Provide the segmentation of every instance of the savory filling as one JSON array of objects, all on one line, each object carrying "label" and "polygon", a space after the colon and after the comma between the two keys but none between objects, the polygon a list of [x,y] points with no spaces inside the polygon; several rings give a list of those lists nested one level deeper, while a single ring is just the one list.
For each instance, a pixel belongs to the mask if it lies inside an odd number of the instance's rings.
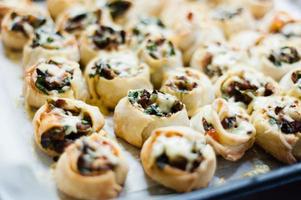
[{"label": "savory filling", "polygon": [[167,40],[164,38],[158,38],[160,39],[151,40],[153,39],[148,39],[146,45],[146,50],[149,55],[154,59],[158,60],[160,59],[169,57],[174,56],[176,55],[175,48],[172,42]]},{"label": "savory filling", "polygon": [[40,47],[51,50],[55,50],[63,48],[65,43],[66,43],[66,39],[63,35],[58,32],[54,32],[41,30],[40,31],[36,31],[31,44],[31,47],[34,48]]},{"label": "savory filling", "polygon": [[301,113],[296,110],[299,106],[298,107],[298,102],[291,103],[283,102],[283,105],[271,106],[269,106],[269,108],[266,113],[269,121],[270,125],[275,126],[280,129],[282,133],[287,134],[295,134],[299,132],[301,132],[301,120],[300,115]]},{"label": "savory filling", "polygon": [[114,148],[111,144],[104,140],[93,141],[93,140],[87,137],[83,137],[82,140],[76,142],[77,148],[81,153],[77,161],[77,168],[80,174],[84,176],[94,176],[102,174],[106,172],[106,171],[113,170],[117,166],[119,161]]},{"label": "savory filling", "polygon": [[134,64],[123,59],[117,57],[115,58],[111,58],[107,59],[103,58],[99,59],[97,62],[96,61],[90,71],[89,75],[90,77],[94,77],[97,75],[106,79],[111,80],[115,78],[116,77],[125,77],[134,76],[141,72],[143,66],[139,65],[132,65]]},{"label": "savory filling", "polygon": [[140,108],[144,113],[161,117],[168,117],[175,113],[182,110],[184,106],[183,105],[177,98],[171,95],[160,92],[155,90],[152,92],[150,92],[146,90],[130,90],[128,94],[128,98],[130,103],[136,107]]},{"label": "savory filling", "polygon": [[165,28],[165,27],[161,20],[157,18],[147,17],[149,18],[143,17],[141,18],[140,18],[137,24],[133,27],[131,31],[134,34],[132,35],[138,39],[138,42],[142,42],[146,37],[159,33],[163,33]]},{"label": "savory filling", "polygon": [[30,34],[33,32],[33,28],[34,30],[39,28],[46,24],[47,21],[46,18],[45,18],[41,16],[27,15],[19,15],[15,12],[12,12],[10,16],[11,20],[10,30],[13,31],[17,32],[21,32],[25,37],[29,38]]},{"label": "savory filling", "polygon": [[301,70],[297,70],[293,72],[291,76],[291,79],[294,84],[301,84]]},{"label": "savory filling", "polygon": [[283,63],[290,64],[292,64],[300,61],[300,56],[296,48],[292,47],[283,47],[276,51],[274,50],[273,49],[268,57],[268,58],[275,66],[280,67],[281,67]]},{"label": "savory filling", "polygon": [[126,13],[127,13],[130,8],[132,7],[132,3],[130,1],[124,0],[114,0],[110,2],[105,5],[109,8],[110,12],[111,15],[113,19],[115,19],[122,16]]},{"label": "savory filling", "polygon": [[243,8],[237,8],[233,9],[221,9],[216,12],[218,13],[215,13],[214,18],[215,19],[222,21],[231,20],[233,18],[238,16],[242,14],[243,10]]},{"label": "savory filling", "polygon": [[67,32],[72,32],[78,30],[83,30],[89,25],[93,24],[97,24],[101,19],[101,10],[98,9],[98,10],[92,12],[82,11],[75,10],[69,17],[64,28]]},{"label": "savory filling", "polygon": [[205,54],[203,60],[202,58],[201,63],[202,71],[208,76],[212,79],[213,79],[217,78],[221,76],[231,68],[229,67],[235,66],[233,65],[237,64],[241,57],[241,54],[233,49],[230,49],[224,46],[219,43],[216,43],[218,44],[208,46],[206,54]]},{"label": "savory filling", "polygon": [[202,118],[202,124],[205,131],[205,134],[208,135],[216,141],[219,141],[219,138],[217,133],[216,130],[212,124],[208,122],[205,118]]},{"label": "savory filling", "polygon": [[57,100],[52,100],[48,101],[48,108],[47,113],[55,116],[59,119],[61,126],[55,126],[44,132],[41,137],[41,144],[43,148],[52,150],[58,153],[62,153],[66,147],[74,141],[82,136],[92,134],[92,121],[89,115],[81,110],[80,108],[68,109],[64,108],[66,102],[61,99]]},{"label": "savory filling", "polygon": [[174,76],[172,80],[168,81],[166,85],[174,90],[181,92],[187,92],[191,91],[198,86],[198,83],[196,81],[189,77],[187,76],[182,75],[178,76]]},{"label": "savory filling", "polygon": [[260,96],[270,96],[274,94],[275,92],[275,88],[272,83],[266,81],[260,77],[253,77],[256,75],[250,74],[244,74],[242,77],[236,76],[231,79],[227,84],[228,85],[223,84],[222,89],[223,97],[227,99],[234,98],[232,99],[236,102],[241,102],[245,104],[245,105],[249,105],[254,98]]},{"label": "savory filling", "polygon": [[63,63],[60,63],[54,60],[48,60],[48,61],[40,63],[37,67],[35,71],[36,75],[35,85],[37,89],[38,89],[45,94],[48,95],[52,93],[63,93],[69,90],[71,86],[71,81],[73,78],[73,73],[74,69],[68,65]]},{"label": "savory filling", "polygon": [[102,49],[111,51],[112,50],[117,50],[120,45],[125,44],[126,40],[126,35],[125,31],[121,30],[121,31],[114,30],[113,28],[106,26],[99,26],[94,32],[91,37],[92,40],[95,45],[98,49]]},{"label": "savory filling", "polygon": [[164,170],[165,167],[168,166],[181,170],[189,172],[194,172],[200,165],[204,158],[203,157],[201,151],[202,147],[204,144],[199,141],[192,141],[180,136],[176,135],[163,135],[158,137],[157,137],[152,150],[152,155],[155,159],[155,162],[158,168]]}]

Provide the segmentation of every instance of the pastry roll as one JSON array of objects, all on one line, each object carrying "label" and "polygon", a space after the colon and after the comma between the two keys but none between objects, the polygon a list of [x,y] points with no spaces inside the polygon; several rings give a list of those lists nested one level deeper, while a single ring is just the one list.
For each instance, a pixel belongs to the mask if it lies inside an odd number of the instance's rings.
[{"label": "pastry roll", "polygon": [[179,69],[171,71],[168,75],[163,84],[160,91],[176,96],[181,102],[185,104],[188,114],[190,117],[195,114],[200,107],[204,105],[208,104],[213,101],[214,97],[214,92],[213,86],[211,82],[207,76],[193,69],[189,68],[179,68]]},{"label": "pastry roll", "polygon": [[139,48],[139,47],[144,40],[149,37],[153,37],[157,35],[161,35],[167,39],[171,39],[172,37],[172,31],[166,27],[160,19],[155,17],[144,16],[140,16],[135,20],[131,20],[133,21],[128,24],[127,25],[127,29],[130,35],[130,42],[131,46],[135,49]]},{"label": "pastry roll", "polygon": [[89,9],[85,7],[75,6],[77,7],[73,7],[60,15],[58,17],[56,21],[58,28],[59,32],[66,32],[74,35],[78,38],[83,31],[90,25],[96,24],[100,24],[102,20],[104,14],[102,10],[98,9]]},{"label": "pastry roll", "polygon": [[44,104],[48,98],[53,97],[61,97],[75,99],[86,100],[89,95],[87,87],[81,71],[78,64],[72,61],[57,57],[45,60],[38,63],[27,69],[25,73],[25,88],[24,86],[25,100],[26,104],[31,107],[38,108]]},{"label": "pastry roll", "polygon": [[277,82],[275,82],[271,77],[265,76],[261,73],[254,70],[248,69],[235,69],[237,70],[232,70],[228,72],[218,79],[215,85],[215,94],[216,98],[221,97],[230,101],[231,102],[238,102],[241,106],[246,107],[252,102],[254,98],[261,96],[268,96],[281,94],[281,90]]},{"label": "pastry roll", "polygon": [[299,66],[300,67],[296,67],[288,72],[286,75],[284,75],[280,81],[280,85],[283,90],[287,95],[297,97],[295,98],[301,99],[301,67]]},{"label": "pastry roll", "polygon": [[14,9],[5,15],[1,25],[1,32],[3,44],[10,49],[15,50],[22,50],[25,45],[29,40],[32,35],[33,35],[35,30],[43,28],[53,28],[53,22],[47,17],[38,12],[32,10]]},{"label": "pastry roll", "polygon": [[285,163],[291,164],[301,159],[301,144],[300,140],[301,136],[301,102],[294,97],[284,96],[278,96],[274,97],[263,97],[259,98],[254,101],[253,110],[254,110],[251,117],[252,118],[252,122],[256,129],[257,134],[256,137],[256,143],[269,153],[279,160]]},{"label": "pastry roll", "polygon": [[247,0],[246,4],[249,9],[255,18],[260,19],[265,16],[268,12],[272,10],[274,6],[274,0]]},{"label": "pastry roll", "polygon": [[54,172],[55,181],[59,189],[66,194],[77,199],[95,200],[104,199],[115,199],[121,191],[127,176],[128,170],[128,165],[122,154],[121,150],[118,144],[111,140],[98,134],[93,134],[90,136],[86,136],[79,139],[69,146],[59,159]]},{"label": "pastry roll", "polygon": [[207,139],[208,143],[212,145],[216,153],[220,155],[224,158],[231,161],[236,161],[242,157],[248,149],[250,149],[255,141],[256,132],[254,127],[250,121],[250,117],[245,110],[237,105],[238,104],[228,102],[222,98],[218,98],[210,105],[205,106],[201,108],[199,112],[191,120],[191,124],[193,128],[199,131],[205,135]]},{"label": "pastry roll", "polygon": [[280,31],[285,25],[294,21],[296,20],[288,13],[284,11],[278,11],[278,10],[268,14],[263,18],[259,27],[261,31],[269,33],[276,33]]},{"label": "pastry roll", "polygon": [[33,37],[25,46],[23,52],[23,66],[26,68],[35,64],[43,59],[48,59],[54,57],[62,57],[72,61],[78,62],[80,57],[79,54],[79,50],[77,44],[77,42],[73,36],[59,33],[60,32],[46,31],[42,29],[36,31]]},{"label": "pastry roll", "polygon": [[159,183],[178,192],[188,192],[200,188],[207,187],[215,172],[216,168],[216,157],[214,151],[211,146],[206,143],[205,137],[201,134],[188,127],[178,126],[171,126],[169,127],[159,128],[153,131],[151,135],[144,144],[141,151],[141,160],[145,173]]},{"label": "pastry roll", "polygon": [[152,131],[157,128],[162,127],[174,125],[189,126],[189,120],[185,105],[181,102],[174,96],[157,91],[156,90],[152,91],[142,89],[138,90],[130,90],[127,96],[120,100],[115,109],[114,116],[114,130],[117,136],[125,140],[129,143],[137,147],[141,147]]},{"label": "pastry roll", "polygon": [[180,6],[183,4],[176,4],[173,6],[168,6],[166,10],[162,12],[161,17],[164,24],[173,30],[174,35],[172,40],[177,47],[182,51],[183,55],[183,60],[185,65],[189,63],[193,53],[197,47],[206,42],[210,42],[223,41],[225,40],[223,33],[219,28],[202,16],[200,16],[200,13],[206,13],[209,12],[197,6]]},{"label": "pastry roll", "polygon": [[80,38],[79,42],[81,61],[81,63],[85,66],[94,58],[100,53],[103,52],[108,52],[120,50],[125,48],[126,46],[126,32],[123,30],[114,27],[101,25],[95,25],[97,24],[87,27],[87,29],[83,33]]},{"label": "pastry roll", "polygon": [[230,38],[233,33],[236,33],[244,30],[253,29],[255,26],[255,22],[251,14],[248,10],[243,7],[234,5],[230,6],[223,5],[214,10],[212,14],[212,18],[217,25],[222,29],[224,33],[226,38]]},{"label": "pastry roll", "polygon": [[63,153],[64,149],[74,141],[78,138],[83,136],[92,134],[94,132],[98,132],[104,125],[104,119],[97,107],[91,106],[81,101],[77,100],[61,98],[55,98],[47,101],[36,113],[33,119],[33,123],[35,136],[35,141],[39,148],[49,156],[57,156]]},{"label": "pastry roll", "polygon": [[173,68],[182,67],[183,65],[181,52],[177,49],[171,41],[167,39],[162,36],[154,36],[152,37],[148,37],[144,42],[138,51],[138,55],[141,61],[149,65],[151,74],[151,80],[155,88],[160,88],[163,80],[164,73]]},{"label": "pastry roll", "polygon": [[270,76],[276,80],[280,80],[282,77],[284,75],[289,71],[301,65],[301,53],[300,49],[296,46],[288,43],[284,43],[276,47],[265,47],[257,48],[256,52],[258,57],[258,65],[263,73],[268,76]]},{"label": "pastry roll", "polygon": [[204,73],[210,78],[212,82],[216,82],[217,79],[231,69],[243,66],[248,63],[248,56],[245,51],[243,51],[236,47],[227,45],[225,43],[221,43],[217,42],[218,43],[210,43],[206,45],[201,45],[194,53],[191,60],[190,66],[200,70]]},{"label": "pastry roll", "polygon": [[102,54],[89,63],[85,70],[85,77],[88,83],[89,90],[93,100],[100,101],[106,107],[110,109],[114,109],[120,99],[126,96],[129,90],[134,89],[152,89],[152,85],[150,81],[150,76],[149,67],[143,63],[139,63],[137,58],[135,54],[130,51],[120,51],[114,53]]}]

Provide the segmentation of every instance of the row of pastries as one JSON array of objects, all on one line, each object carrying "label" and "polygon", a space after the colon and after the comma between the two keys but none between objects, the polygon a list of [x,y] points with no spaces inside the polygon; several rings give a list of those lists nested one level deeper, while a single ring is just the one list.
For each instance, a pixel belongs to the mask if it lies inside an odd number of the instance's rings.
[{"label": "row of pastries", "polygon": [[122,147],[104,129],[106,114],[113,111],[113,127],[115,135],[141,150],[140,157],[145,173],[159,183],[178,192],[187,192],[208,186],[214,175],[217,166],[216,155],[233,162],[239,160],[256,143],[281,162],[292,164],[301,159],[301,37],[300,20],[292,14],[276,9],[274,0],[256,0],[209,0],[200,1],[184,0],[47,0],[47,11],[27,0],[17,5],[3,2],[0,6],[2,44],[9,51],[21,51],[23,56],[25,106],[35,112],[33,121],[35,144],[48,156],[58,158],[54,172],[54,178],[59,190],[70,196],[81,199],[109,199],[117,197],[122,190],[129,168]]}]

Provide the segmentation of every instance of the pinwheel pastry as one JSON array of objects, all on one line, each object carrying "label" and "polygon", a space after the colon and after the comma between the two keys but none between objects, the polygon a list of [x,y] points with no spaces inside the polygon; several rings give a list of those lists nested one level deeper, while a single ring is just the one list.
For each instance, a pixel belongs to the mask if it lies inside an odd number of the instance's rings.
[{"label": "pinwheel pastry", "polygon": [[33,119],[35,138],[36,143],[41,150],[50,156],[57,156],[63,153],[64,149],[74,141],[78,138],[83,136],[92,134],[94,132],[98,132],[104,125],[104,119],[98,108],[84,103],[84,102],[77,100],[61,98],[54,98],[47,101],[36,113]]},{"label": "pinwheel pastry", "polygon": [[235,70],[231,70],[217,80],[215,84],[215,94],[216,98],[221,97],[230,101],[231,102],[238,102],[241,106],[246,107],[252,102],[255,97],[264,96],[278,95],[282,93],[282,92],[277,82],[275,82],[271,77],[265,76],[261,73],[257,71],[249,69],[237,69]]},{"label": "pinwheel pastry", "polygon": [[301,103],[298,99],[294,97],[284,96],[275,96],[271,97],[262,97],[255,100],[253,104],[252,122],[256,129],[257,134],[256,137],[256,143],[258,144],[269,153],[279,160],[283,162],[291,164],[301,159],[301,144],[300,140],[301,136]]},{"label": "pinwheel pastry", "polygon": [[248,63],[248,56],[245,51],[243,51],[236,47],[227,45],[224,43],[215,42],[217,43],[210,43],[206,45],[201,45],[194,53],[191,60],[190,66],[200,70],[204,73],[210,78],[212,82],[216,82],[217,79],[231,69],[236,68],[240,68]]},{"label": "pinwheel pastry", "polygon": [[220,155],[224,158],[231,161],[235,161],[241,158],[245,153],[248,149],[252,147],[255,140],[256,131],[254,127],[250,121],[250,117],[245,110],[237,105],[238,104],[228,102],[221,98],[217,98],[211,105],[207,105],[201,108],[199,112],[192,118],[191,123],[192,127],[205,135],[207,139],[208,143],[212,145],[216,153]]},{"label": "pinwheel pastry", "polygon": [[121,191],[127,176],[128,170],[128,165],[124,157],[118,144],[111,140],[98,134],[93,134],[90,136],[85,136],[77,140],[69,146],[59,159],[54,172],[54,175],[57,186],[61,191],[68,195],[77,199],[95,200],[104,199],[115,199]]},{"label": "pinwheel pastry", "polygon": [[23,66],[26,68],[35,64],[42,59],[48,59],[54,57],[63,57],[69,60],[73,61],[78,62],[80,57],[76,39],[73,36],[69,35],[62,34],[58,32],[50,31],[46,31],[42,29],[36,31],[33,37],[25,46],[23,50]]},{"label": "pinwheel pastry", "polygon": [[53,23],[50,18],[41,14],[41,13],[35,11],[31,9],[26,10],[20,9],[14,9],[5,15],[1,25],[1,34],[4,45],[10,49],[15,50],[22,50],[25,45],[30,39],[30,38],[34,33],[35,30],[42,28],[53,28]]},{"label": "pinwheel pastry", "polygon": [[301,65],[301,51],[296,45],[288,43],[284,43],[282,44],[274,47],[262,46],[256,49],[256,51],[253,51],[257,60],[257,64],[260,68],[260,69],[265,75],[270,76],[276,80],[280,80],[282,77],[284,75],[289,71]]},{"label": "pinwheel pastry", "polygon": [[247,0],[246,3],[247,6],[255,18],[260,19],[265,16],[268,12],[272,10],[274,6],[274,0]]},{"label": "pinwheel pastry", "polygon": [[179,68],[179,69],[171,71],[167,76],[160,90],[160,91],[176,96],[181,102],[185,104],[188,114],[190,117],[195,114],[200,107],[209,103],[213,101],[214,97],[214,90],[211,82],[207,76],[200,72],[196,70],[189,68]]},{"label": "pinwheel pastry", "polygon": [[243,7],[234,5],[230,6],[226,5],[222,5],[215,9],[212,13],[212,18],[215,23],[222,29],[226,37],[226,38],[230,38],[233,33],[236,33],[244,30],[253,29],[255,25],[255,21],[252,16],[248,9],[246,9]]},{"label": "pinwheel pastry", "polygon": [[164,74],[169,70],[173,68],[182,67],[183,65],[181,52],[177,49],[171,41],[167,39],[162,36],[154,36],[152,37],[148,37],[141,46],[138,52],[139,59],[149,65],[151,74],[151,80],[155,88],[160,88],[163,80]]},{"label": "pinwheel pastry", "polygon": [[216,166],[216,157],[214,151],[210,145],[206,143],[205,137],[201,134],[188,127],[178,126],[171,126],[169,127],[159,128],[153,131],[151,135],[144,144],[141,151],[141,161],[146,174],[159,183],[178,192],[188,192],[200,188],[207,187],[215,172]]},{"label": "pinwheel pastry", "polygon": [[272,12],[271,12],[264,17],[261,21],[259,25],[259,29],[264,32],[271,33],[277,33],[281,31],[281,30],[285,25],[295,21],[295,18],[287,12],[283,11],[276,10]]},{"label": "pinwheel pastry", "polygon": [[80,38],[79,43],[81,59],[81,63],[85,66],[94,58],[99,54],[106,52],[109,52],[121,50],[125,48],[126,48],[126,33],[125,31],[118,28],[112,27],[111,26],[97,25],[96,24],[88,27],[82,34]]},{"label": "pinwheel pastry", "polygon": [[296,67],[288,72],[286,75],[284,75],[280,81],[280,85],[283,90],[287,95],[296,97],[300,99],[301,99],[301,66],[297,67]]},{"label": "pinwheel pastry", "polygon": [[202,16],[199,15],[202,13],[207,13],[209,12],[198,6],[181,6],[181,3],[177,3],[172,2],[172,6],[167,6],[167,9],[164,10],[161,15],[161,18],[164,24],[169,28],[173,30],[174,34],[172,40],[177,47],[182,51],[184,64],[188,66],[193,53],[196,49],[199,46],[205,42],[210,42],[223,41],[225,40],[223,32],[219,28]]},{"label": "pinwheel pastry", "polygon": [[134,89],[152,89],[152,85],[150,81],[150,76],[149,67],[145,64],[139,63],[137,57],[133,52],[129,51],[120,51],[106,54],[102,54],[89,63],[85,70],[85,77],[88,83],[89,90],[93,100],[100,101],[102,105],[110,109],[114,109],[120,99],[126,96],[129,90]]},{"label": "pinwheel pastry", "polygon": [[25,97],[25,102],[29,107],[38,108],[44,104],[48,98],[53,97],[62,97],[74,99],[86,100],[89,95],[87,87],[81,71],[78,64],[72,61],[57,57],[45,60],[38,63],[27,69],[25,73],[25,85],[24,89]]},{"label": "pinwheel pastry", "polygon": [[114,130],[117,135],[125,140],[129,143],[137,147],[141,147],[144,142],[149,136],[152,131],[156,128],[174,125],[189,126],[189,120],[185,105],[181,102],[175,97],[171,95],[160,92],[155,90],[151,91],[143,89],[138,90],[130,90],[127,96],[120,100],[115,109],[114,116]]},{"label": "pinwheel pastry", "polygon": [[60,14],[69,9],[75,6],[80,6],[84,7],[87,6],[92,5],[93,0],[47,0],[47,6],[48,10],[51,15],[53,19],[56,19]]},{"label": "pinwheel pastry", "polygon": [[83,31],[90,25],[96,24],[100,24],[102,22],[103,12],[102,10],[98,9],[90,9],[83,7],[77,6],[69,9],[57,17],[56,23],[60,32],[66,32],[74,35],[78,38]]},{"label": "pinwheel pastry", "polygon": [[127,26],[126,30],[130,35],[130,43],[133,48],[133,49],[137,49],[146,38],[151,37],[153,37],[157,35],[161,35],[167,39],[171,39],[172,37],[172,31],[166,27],[160,19],[155,17],[143,16],[139,16],[136,20],[132,20]]}]

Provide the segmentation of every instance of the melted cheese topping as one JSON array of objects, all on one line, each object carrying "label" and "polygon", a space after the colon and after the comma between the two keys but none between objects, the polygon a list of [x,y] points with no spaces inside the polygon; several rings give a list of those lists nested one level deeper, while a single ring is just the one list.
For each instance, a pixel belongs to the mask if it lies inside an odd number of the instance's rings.
[{"label": "melted cheese topping", "polygon": [[158,95],[158,99],[157,97],[156,102],[162,112],[169,113],[174,104],[177,100],[176,97],[173,96],[168,94],[164,94],[159,92]]}]

